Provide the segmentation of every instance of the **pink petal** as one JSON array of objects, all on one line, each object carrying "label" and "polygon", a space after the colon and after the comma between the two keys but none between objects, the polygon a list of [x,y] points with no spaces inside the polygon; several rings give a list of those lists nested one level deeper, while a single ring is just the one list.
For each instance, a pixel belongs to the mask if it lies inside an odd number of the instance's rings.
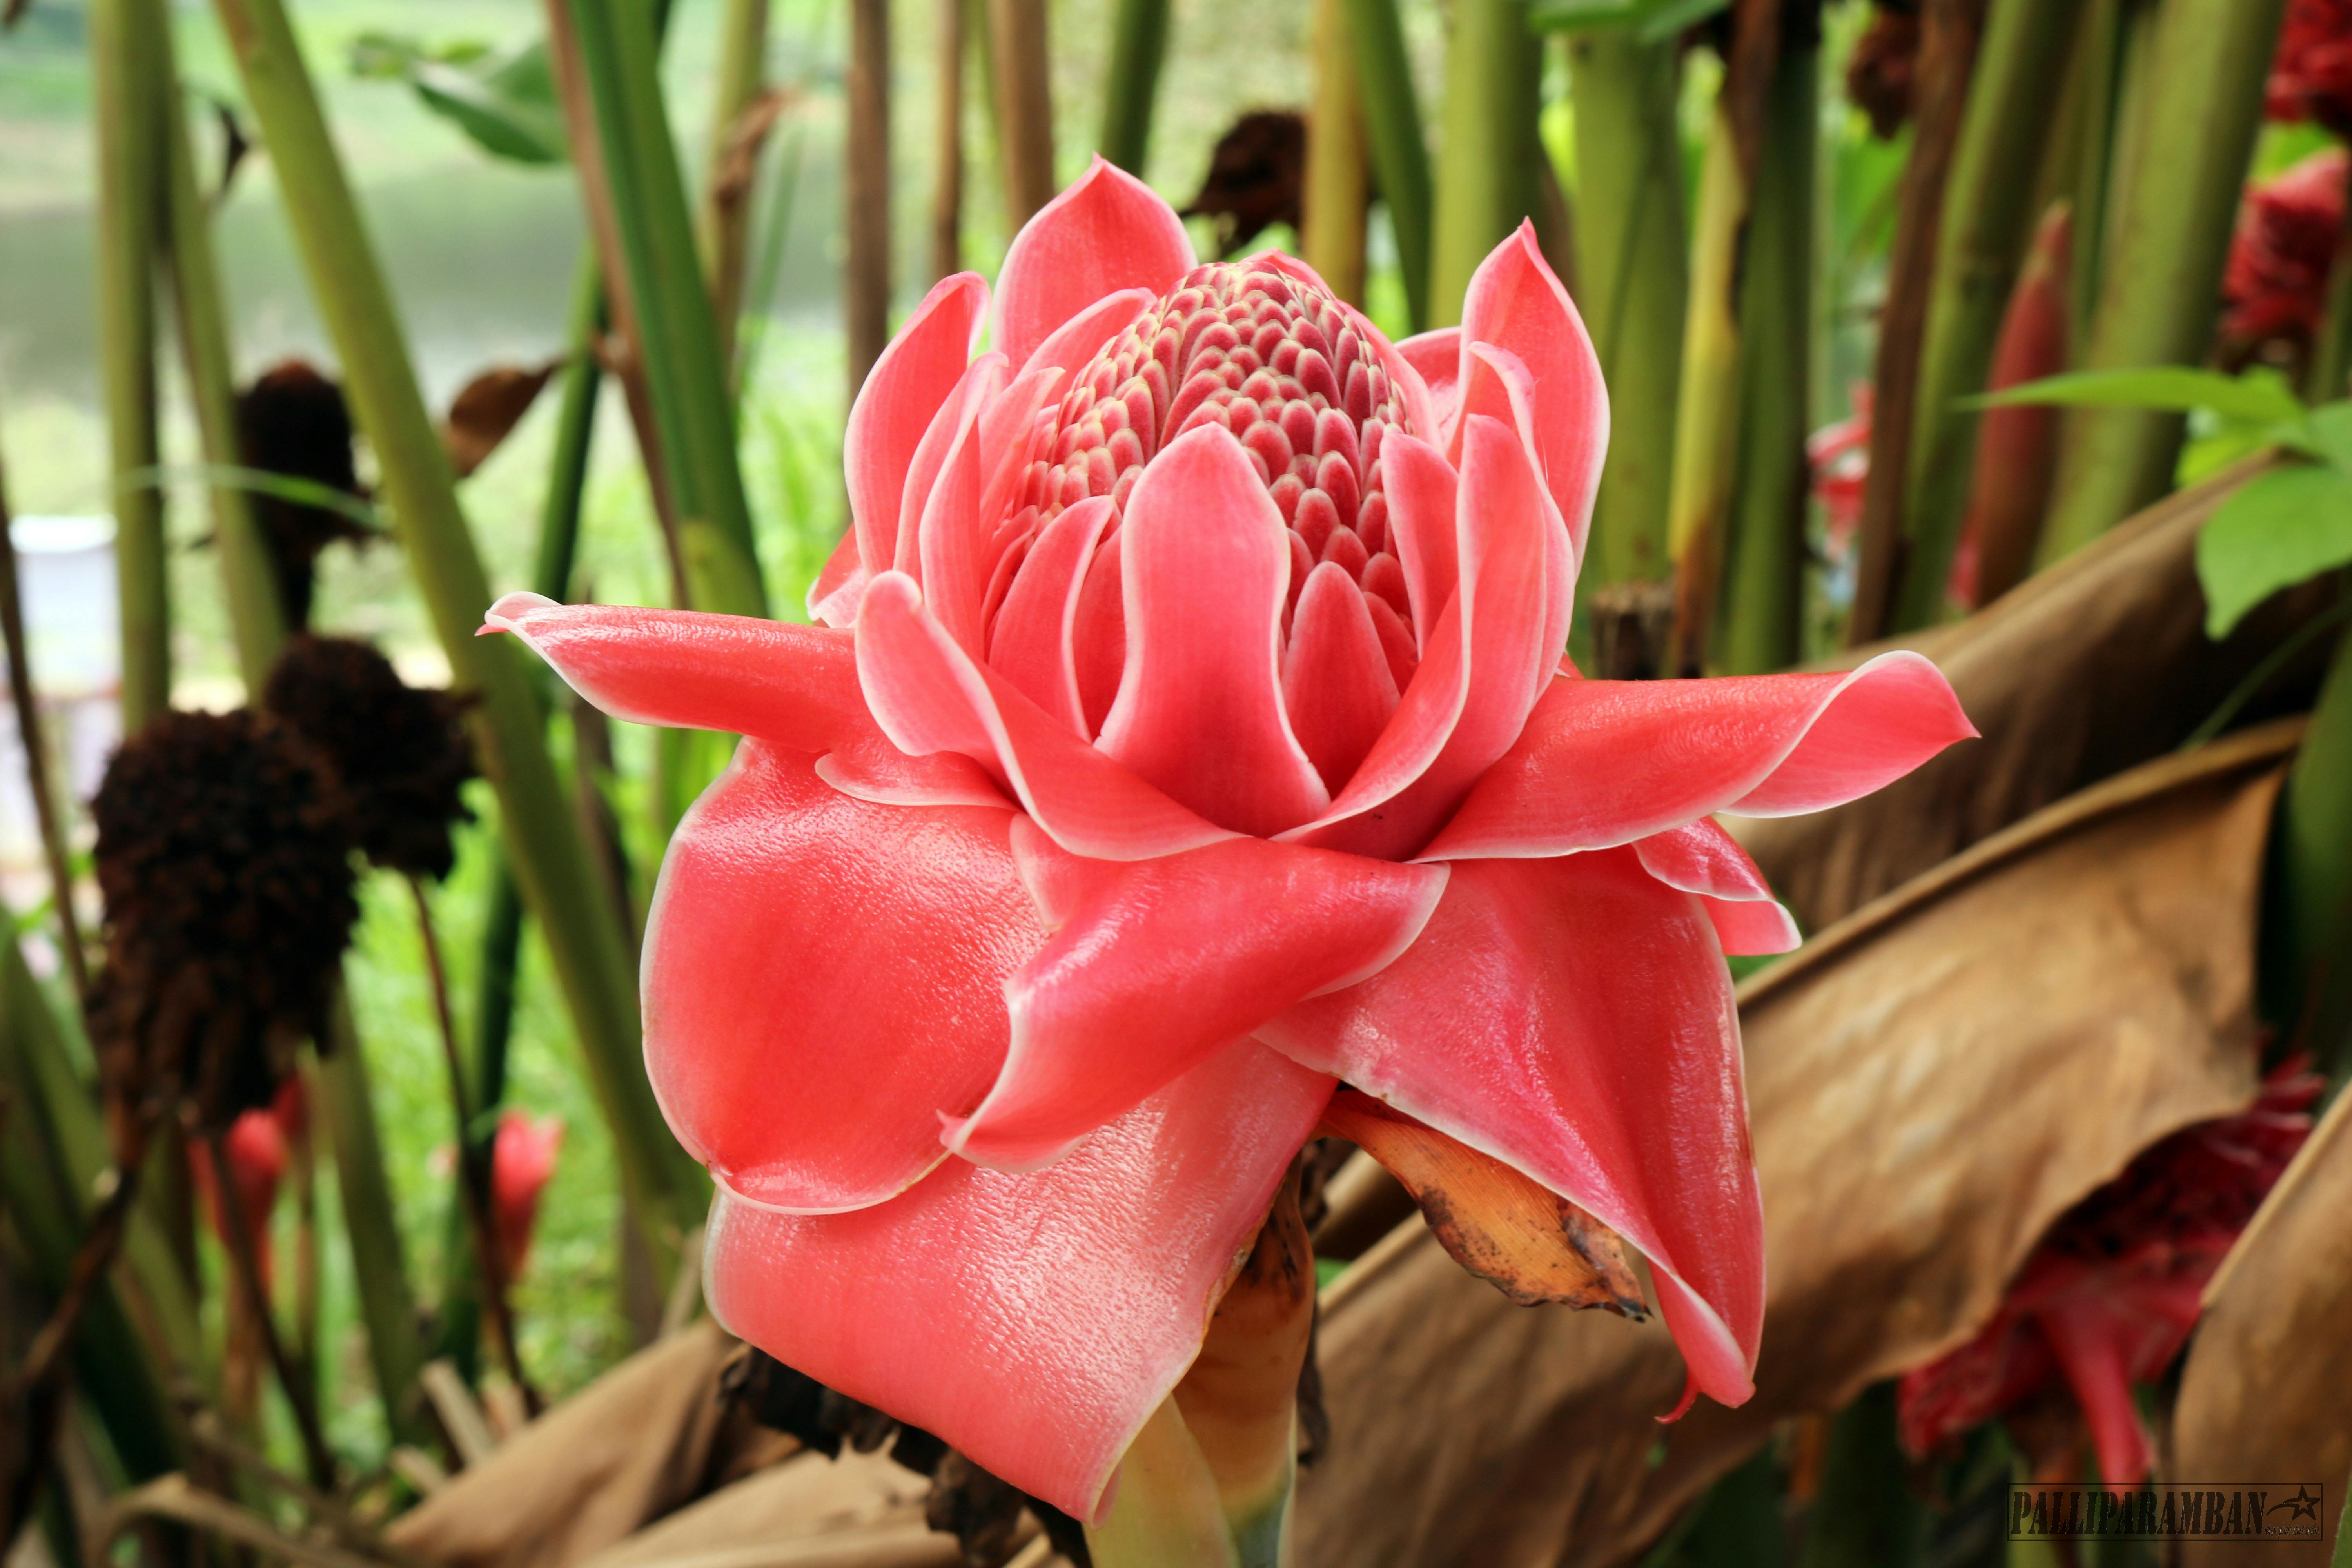
[{"label": "pink petal", "polygon": [[2074,1292],[2035,1315],[2089,1424],[2103,1480],[2117,1486],[2135,1486],[2145,1480],[2152,1468],[2153,1450],[2132,1386],[2131,1346],[2134,1328],[2125,1312],[2087,1292]]},{"label": "pink petal", "polygon": [[865,698],[880,729],[908,756],[951,751],[978,761],[1003,781],[1038,825],[1066,849],[1108,859],[1138,859],[1174,853],[1234,837],[1177,804],[1070,731],[995,672],[973,662],[923,606],[920,589],[903,573],[878,576],[865,596],[856,633],[857,671]]},{"label": "pink petal", "polygon": [[1398,703],[1398,689],[1363,593],[1340,567],[1326,563],[1309,574],[1297,606],[1283,664],[1283,700],[1294,731],[1328,789],[1339,791],[1369,752]]},{"label": "pink petal", "polygon": [[1381,445],[1382,486],[1389,503],[1389,528],[1407,585],[1415,637],[1425,655],[1436,637],[1436,624],[1452,601],[1458,581],[1457,499],[1460,476],[1433,446],[1402,435],[1390,435]]},{"label": "pink petal", "polygon": [[1006,374],[1005,356],[992,352],[974,359],[962,378],[932,416],[907,466],[899,512],[903,523],[897,535],[894,556],[888,567],[876,566],[874,575],[887,568],[917,574],[920,572],[920,521],[930,507],[939,479],[956,444],[1003,389]]},{"label": "pink petal", "polygon": [[1038,534],[992,627],[989,664],[1014,687],[1083,738],[1089,737],[1076,676],[1075,634],[1086,570],[1112,516],[1112,500],[1095,496],[1063,511]]},{"label": "pink petal", "polygon": [[1048,367],[1058,368],[1072,376],[1087,365],[1102,347],[1136,319],[1156,296],[1150,289],[1131,288],[1109,293],[1079,310],[1048,336],[1021,365],[1024,374]]},{"label": "pink petal", "polygon": [[1409,337],[1395,345],[1399,355],[1421,376],[1430,394],[1437,423],[1431,430],[1421,433],[1443,448],[1451,446],[1450,437],[1460,409],[1460,384],[1463,334],[1459,327],[1447,327]]},{"label": "pink petal", "polygon": [[1148,466],[1127,502],[1120,531],[1126,643],[1124,675],[1097,743],[1129,770],[1211,820],[1246,833],[1266,837],[1312,818],[1329,805],[1329,796],[1284,716],[1278,635],[1289,571],[1288,534],[1280,513],[1239,443],[1221,426],[1205,426],[1172,442]]},{"label": "pink petal", "polygon": [[1700,896],[1727,954],[1758,955],[1787,952],[1801,945],[1802,938],[1790,914],[1774,900],[1768,882],[1740,846],[1711,818],[1704,817],[1634,842],[1634,847],[1645,869],[1665,885]]},{"label": "pink petal", "polygon": [[849,799],[817,781],[807,758],[747,740],[722,780],[694,805],[673,837],[648,921],[645,967],[646,1061],[654,1089],[679,1141],[730,1189],[757,1203],[809,1213],[872,1205],[901,1191],[939,1162],[938,1116],[979,1105],[999,1070],[1010,1034],[999,996],[1003,981],[1045,941],[1008,853],[1006,810],[885,808]]},{"label": "pink petal", "polygon": [[[1508,425],[1518,436],[1532,464],[1540,469],[1542,449],[1536,432],[1535,409],[1538,395],[1531,371],[1515,354],[1484,342],[1471,342],[1465,354],[1464,412],[1487,415]],[[1572,534],[1549,489],[1537,487],[1547,536],[1547,610],[1542,643],[1553,660],[1564,652],[1583,539],[1582,523]]]},{"label": "pink petal", "polygon": [[1168,292],[1196,263],[1184,225],[1166,204],[1144,184],[1097,157],[1087,173],[1037,212],[1013,239],[999,274],[993,342],[1017,363],[1025,364],[1034,352],[1057,329],[1108,294],[1138,287],[1155,296]]},{"label": "pink petal", "polygon": [[[1465,447],[1457,506],[1462,584],[1390,726],[1328,816],[1297,834],[1304,841],[1384,859],[1412,856],[1454,811],[1478,779],[1517,740],[1548,666],[1543,646],[1551,608],[1549,562],[1554,539],[1525,448],[1509,427],[1484,416],[1465,417]],[[1435,721],[1456,703],[1456,719],[1443,730]],[[1415,698],[1425,684],[1432,689],[1425,708]],[[1449,635],[1461,651],[1447,652]]]},{"label": "pink petal", "polygon": [[[1568,294],[1541,256],[1531,223],[1524,222],[1475,272],[1464,301],[1463,342],[1490,343],[1517,356],[1528,368],[1534,387],[1533,434],[1538,464],[1580,555],[1607,444],[1610,422],[1607,393],[1589,336]],[[1465,384],[1465,412],[1500,413],[1472,402],[1473,389]]]},{"label": "pink petal", "polygon": [[971,1119],[950,1125],[948,1146],[967,1158],[1001,1169],[1034,1170],[1059,1159],[1089,1134],[1306,995],[1353,985],[1395,960],[1427,922],[1445,883],[1393,864],[1243,838],[1163,858],[1122,865],[1066,855],[1028,824],[1016,824],[1013,844],[1024,879],[1055,931],[1044,950],[1004,987],[1013,1040],[1002,1074]]},{"label": "pink petal", "polygon": [[1046,1172],[1011,1176],[953,1160],[891,1203],[851,1214],[810,1218],[763,1212],[721,1195],[712,1213],[706,1249],[711,1310],[731,1331],[825,1384],[939,1436],[984,1468],[1084,1521],[1099,1521],[1126,1446],[1190,1365],[1231,1271],[1253,1242],[1277,1185],[1331,1094],[1332,1081],[1244,1040],[1192,1071]]},{"label": "pink petal", "polygon": [[959,273],[937,283],[875,363],[855,402],[844,433],[844,465],[859,553],[870,574],[888,569],[896,559],[902,499],[908,470],[927,427],[966,371],[988,310],[989,287],[977,273]]},{"label": "pink petal", "polygon": [[1747,1131],[1737,1023],[1727,973],[1697,900],[1654,879],[1629,849],[1549,860],[1459,862],[1439,909],[1420,938],[1395,963],[1354,989],[1302,1003],[1256,1034],[1305,1065],[1333,1074],[1509,1165],[1588,1210],[1651,1258],[1664,1308],[1698,1388],[1727,1405],[1748,1398],[1763,1313],[1762,1215]]},{"label": "pink petal", "polygon": [[856,602],[870,577],[860,558],[856,531],[854,527],[845,533],[804,596],[804,607],[811,619],[827,626],[843,627],[854,622]]},{"label": "pink petal", "polygon": [[1851,672],[1651,681],[1554,680],[1531,715],[1521,740],[1489,772],[1423,855],[1435,859],[1470,856],[1546,857],[1633,841],[1717,811],[1778,816],[1825,808],[1869,793],[1901,776],[1950,743],[1975,734],[1941,674],[1921,655],[1899,650],[1874,658]]},{"label": "pink petal", "polygon": [[1115,532],[1100,547],[1086,572],[1073,631],[1073,657],[1087,735],[1098,734],[1118,692],[1125,662],[1124,587],[1119,535]]}]

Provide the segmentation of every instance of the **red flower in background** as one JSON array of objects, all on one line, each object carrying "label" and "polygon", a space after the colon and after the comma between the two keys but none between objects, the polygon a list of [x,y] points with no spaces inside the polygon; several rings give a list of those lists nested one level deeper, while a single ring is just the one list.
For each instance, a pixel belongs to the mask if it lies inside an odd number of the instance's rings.
[{"label": "red flower in background", "polygon": [[646,1058],[669,1125],[719,1183],[706,1253],[714,1313],[786,1365],[939,1436],[992,1472],[1083,1519],[1099,1519],[1122,1453],[1200,1351],[1206,1320],[1341,1079],[1581,1206],[1643,1252],[1696,1394],[1748,1398],[1763,1311],[1762,1227],[1725,952],[1785,951],[1795,929],[1712,812],[1808,812],[1875,789],[1972,731],[1931,663],[1893,653],[1846,674],[1677,681],[1583,681],[1562,658],[1608,416],[1596,361],[1576,312],[1525,228],[1496,248],[1469,284],[1461,327],[1395,344],[1286,256],[1198,267],[1182,223],[1149,188],[1100,161],[1015,237],[994,292],[971,273],[939,284],[874,367],[845,433],[853,530],[810,594],[817,626],[509,595],[489,610],[599,707],[638,722],[716,728],[747,737],[672,839],[646,937]]},{"label": "red flower in background", "polygon": [[2267,85],[2265,112],[2273,121],[2314,121],[2339,136],[2352,137],[2352,0],[2289,0]]},{"label": "red flower in background", "polygon": [[1806,446],[1812,491],[1823,512],[1830,555],[1841,559],[1851,546],[1862,515],[1868,472],[1874,404],[1874,386],[1869,383],[1855,383],[1850,390],[1851,413],[1847,418],[1824,426],[1809,437]]},{"label": "red flower in background", "polygon": [[[290,1165],[292,1146],[301,1139],[307,1125],[307,1101],[299,1078],[289,1078],[281,1083],[270,1106],[238,1114],[222,1138],[222,1151],[244,1228],[254,1247],[257,1271],[266,1289],[272,1275],[271,1218],[280,1185]],[[199,1142],[189,1148],[191,1173],[204,1208],[224,1249],[235,1248],[226,1214],[222,1210],[210,1150]]]},{"label": "red flower in background", "polygon": [[519,1279],[527,1259],[541,1193],[552,1176],[565,1131],[561,1117],[532,1118],[511,1107],[502,1113],[492,1145],[490,1178],[491,1226],[502,1280],[509,1288]]},{"label": "red flower in background", "polygon": [[2344,228],[2347,154],[2343,148],[2327,148],[2306,157],[2268,181],[2249,185],[2233,236],[2223,282],[2226,308],[2221,329],[2229,357],[2242,360],[2265,342],[2282,341],[2299,346],[2308,343],[2324,313],[2328,277]]},{"label": "red flower in background", "polygon": [[2157,1143],[2060,1220],[2030,1257],[1993,1321],[1974,1339],[1899,1380],[1899,1431],[1906,1448],[1917,1457],[2063,1382],[2088,1421],[2103,1482],[2134,1485],[2147,1476],[2152,1450],[2131,1387],[2156,1378],[2179,1352],[2199,1317],[2203,1289],[2312,1129],[2307,1110],[2325,1084],[2299,1057],[2270,1074],[2254,1106],[2244,1113],[2194,1125]]}]

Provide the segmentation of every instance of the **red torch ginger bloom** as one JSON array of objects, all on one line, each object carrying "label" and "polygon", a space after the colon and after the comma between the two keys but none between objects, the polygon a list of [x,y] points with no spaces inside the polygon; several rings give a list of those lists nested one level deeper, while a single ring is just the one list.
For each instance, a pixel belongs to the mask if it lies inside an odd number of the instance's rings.
[{"label": "red torch ginger bloom", "polygon": [[[281,1085],[270,1107],[240,1112],[222,1136],[221,1148],[245,1232],[254,1248],[257,1273],[266,1287],[272,1275],[270,1225],[279,1187],[289,1167],[291,1143],[300,1137],[307,1120],[307,1105],[299,1079],[289,1078]],[[223,1247],[233,1250],[236,1243],[222,1205],[210,1149],[198,1143],[189,1149],[191,1173],[205,1212]]]},{"label": "red torch ginger bloom", "polygon": [[1849,550],[1861,520],[1869,466],[1869,447],[1872,440],[1874,387],[1869,383],[1856,383],[1850,390],[1852,412],[1847,418],[1824,426],[1809,437],[1806,446],[1812,492],[1822,511],[1831,555],[1841,558]]},{"label": "red torch ginger bloom", "polygon": [[990,1471],[1083,1519],[1100,1519],[1121,1453],[1193,1359],[1218,1296],[1341,1079],[1570,1198],[1643,1252],[1697,1392],[1748,1398],[1763,1309],[1760,1214],[1724,953],[1781,951],[1797,938],[1754,868],[1708,814],[1806,812],[1874,789],[1971,730],[1931,664],[1899,653],[1844,674],[1701,681],[1586,682],[1562,659],[1574,579],[1606,437],[1606,400],[1584,328],[1524,228],[1496,249],[1469,287],[1463,327],[1394,345],[1287,257],[1197,267],[1182,224],[1149,188],[1100,162],[1016,237],[994,292],[971,274],[934,288],[867,379],[845,437],[854,529],[811,594],[817,627],[509,596],[489,613],[616,717],[743,733],[731,767],[682,823],[660,878],[644,963],[647,1066],[669,1123],[720,1184],[707,1246],[710,1303],[722,1321],[787,1364],[940,1436]]},{"label": "red torch ginger bloom", "polygon": [[1916,1457],[2043,1392],[2063,1379],[2087,1420],[2103,1481],[2136,1485],[2148,1475],[2153,1450],[2133,1396],[2132,1384],[2155,1380],[2179,1352],[2199,1318],[2205,1286],[2312,1129],[2307,1109],[2325,1086],[2300,1057],[2270,1074],[2253,1108],[2240,1115],[2196,1124],[2156,1144],[2059,1221],[2030,1257],[1995,1318],[1975,1338],[1899,1380],[1899,1430],[1904,1446]]},{"label": "red torch ginger bloom", "polygon": [[552,1175],[565,1129],[559,1116],[533,1119],[516,1108],[503,1111],[492,1144],[490,1176],[491,1228],[503,1281],[509,1286],[519,1279],[527,1258],[541,1195]]},{"label": "red torch ginger bloom", "polygon": [[2272,179],[2248,186],[2229,254],[2222,285],[2226,306],[2221,331],[2233,357],[2242,357],[2263,343],[2280,339],[2297,345],[2308,343],[2324,313],[2328,276],[2344,226],[2347,153],[2342,148],[2327,148],[2303,159]]},{"label": "red torch ginger bloom", "polygon": [[2267,84],[2265,108],[2269,119],[2284,121],[2313,121],[2339,136],[2352,136],[2352,0],[2289,0]]}]

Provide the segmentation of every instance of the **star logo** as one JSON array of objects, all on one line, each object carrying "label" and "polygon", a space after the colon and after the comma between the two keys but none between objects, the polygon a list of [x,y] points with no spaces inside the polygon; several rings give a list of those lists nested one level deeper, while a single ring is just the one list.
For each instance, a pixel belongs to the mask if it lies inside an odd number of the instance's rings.
[{"label": "star logo", "polygon": [[2291,1518],[2308,1517],[2316,1523],[2321,1497],[2311,1493],[2308,1486],[2299,1485],[2296,1496],[2284,1500],[2277,1506],[2288,1508]]}]

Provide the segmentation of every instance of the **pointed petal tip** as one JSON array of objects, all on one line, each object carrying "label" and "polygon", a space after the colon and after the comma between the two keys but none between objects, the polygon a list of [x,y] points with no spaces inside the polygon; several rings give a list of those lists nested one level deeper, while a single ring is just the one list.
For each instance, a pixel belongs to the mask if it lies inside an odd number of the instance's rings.
[{"label": "pointed petal tip", "polygon": [[485,611],[484,623],[475,635],[488,635],[494,632],[520,632],[523,628],[521,623],[532,614],[542,610],[561,607],[557,602],[544,595],[527,591],[515,591],[500,596]]}]

